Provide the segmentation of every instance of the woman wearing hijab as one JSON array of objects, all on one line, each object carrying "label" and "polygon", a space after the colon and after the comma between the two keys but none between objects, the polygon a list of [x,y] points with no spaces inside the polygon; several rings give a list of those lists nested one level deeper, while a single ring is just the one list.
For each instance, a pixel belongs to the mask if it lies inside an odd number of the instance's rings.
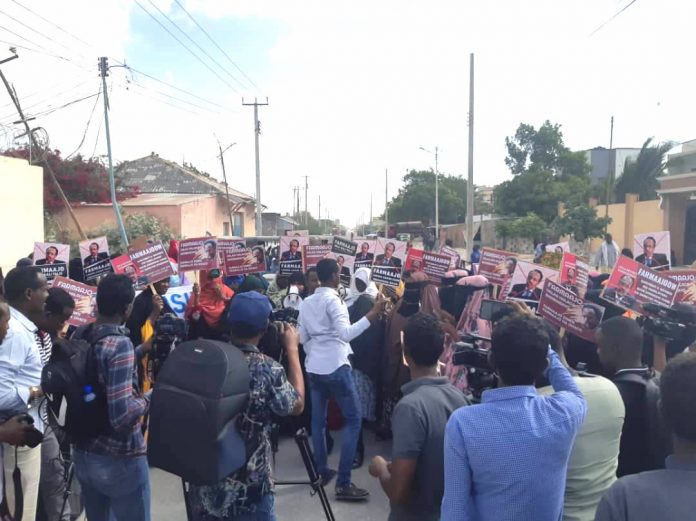
[{"label": "woman wearing hijab", "polygon": [[[363,421],[376,422],[376,404],[382,351],[384,346],[384,325],[380,322],[373,322],[368,329],[350,343],[353,351],[352,361],[354,378],[362,409],[362,415]],[[352,291],[355,297],[349,308],[349,318],[351,323],[355,323],[365,316],[373,307],[379,291],[371,279],[371,270],[367,268],[360,268],[355,272]],[[359,435],[357,450],[353,468],[362,466],[364,458],[364,448],[362,428]]]},{"label": "woman wearing hijab", "polygon": [[229,302],[234,295],[233,291],[223,284],[220,270],[216,268],[200,274],[201,282],[193,285],[192,295],[187,307],[185,316],[189,321],[189,339],[203,338],[217,340],[221,338],[220,323]]}]

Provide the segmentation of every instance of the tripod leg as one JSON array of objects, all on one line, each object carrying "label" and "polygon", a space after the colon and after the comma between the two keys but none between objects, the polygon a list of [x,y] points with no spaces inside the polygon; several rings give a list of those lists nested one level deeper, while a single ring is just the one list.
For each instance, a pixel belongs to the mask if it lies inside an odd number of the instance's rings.
[{"label": "tripod leg", "polygon": [[304,464],[306,468],[313,491],[318,494],[326,517],[327,521],[335,521],[335,520],[329,500],[323,485],[321,476],[319,476],[308,440],[307,430],[303,428],[296,433],[295,439]]}]

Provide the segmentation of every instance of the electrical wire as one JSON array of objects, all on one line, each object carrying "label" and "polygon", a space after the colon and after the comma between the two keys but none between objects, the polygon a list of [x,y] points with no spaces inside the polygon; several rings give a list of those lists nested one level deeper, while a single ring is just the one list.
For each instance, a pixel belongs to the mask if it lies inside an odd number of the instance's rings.
[{"label": "electrical wire", "polygon": [[134,81],[133,80],[130,84],[144,90],[153,92],[162,96],[184,103],[208,112],[219,114],[219,112],[212,109],[189,101],[166,93],[155,89],[146,87]]},{"label": "electrical wire", "polygon": [[50,20],[49,20],[38,13],[25,6],[16,0],[12,0],[15,4],[21,7],[32,14],[36,16],[45,22],[55,27],[64,33],[70,36],[77,41],[85,45],[87,48],[92,49],[92,46],[86,42],[63,28]]},{"label": "electrical wire", "polygon": [[175,0],[176,3],[189,18],[207,37],[213,44],[230,62],[246,79],[253,86],[258,89],[259,88],[253,81],[232,59],[217,43],[210,35],[193,17],[185,8],[179,0]]},{"label": "electrical wire", "polygon": [[[70,52],[74,52],[74,50],[68,47],[63,44],[30,26],[21,21],[7,13],[0,10],[0,14],[3,14],[15,22],[35,33],[44,38],[62,47]],[[85,56],[83,55],[80,57],[85,58]]]},{"label": "electrical wire", "polygon": [[202,64],[227,86],[235,92],[238,92],[236,88],[226,81],[218,72],[213,69],[194,52],[187,46],[163,24],[151,13],[137,0],[133,1],[149,16],[164,30],[192,55]]},{"label": "electrical wire", "polygon": [[[38,106],[50,101],[54,100],[67,93],[72,92],[90,81],[86,80],[72,87],[57,94],[53,94],[50,98],[45,99],[27,106],[23,107],[23,111],[27,111]],[[15,111],[13,110],[11,114],[1,117],[0,119],[4,120],[15,116]],[[46,106],[45,109],[51,108],[50,104],[47,108]]]},{"label": "electrical wire", "polygon": [[171,24],[192,43],[206,56],[242,88],[246,88],[247,87],[243,84],[214,58],[194,40],[177,24],[165,13],[155,4],[150,0],[147,1]]},{"label": "electrical wire", "polygon": [[635,3],[638,0],[631,0],[628,4],[621,9],[610,18],[594,30],[590,35],[591,37],[598,32],[615,19]]},{"label": "electrical wire", "polygon": [[82,138],[79,144],[75,150],[65,158],[68,159],[74,155],[80,150],[84,143],[94,114],[99,101],[102,90],[101,83],[100,84],[99,91],[96,98],[88,119]]},{"label": "electrical wire", "polygon": [[88,95],[71,101],[57,107],[51,108],[33,115],[31,116],[35,118],[47,116],[65,108],[81,102],[92,98],[99,95],[99,93],[93,93],[95,94]]}]

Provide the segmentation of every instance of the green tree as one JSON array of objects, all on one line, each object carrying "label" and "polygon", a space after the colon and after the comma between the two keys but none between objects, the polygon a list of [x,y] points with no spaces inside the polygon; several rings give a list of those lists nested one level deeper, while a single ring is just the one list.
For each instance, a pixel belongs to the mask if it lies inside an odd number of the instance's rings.
[{"label": "green tree", "polygon": [[532,240],[545,236],[548,230],[545,222],[537,214],[530,213],[525,216],[510,220],[504,221],[499,221],[496,225],[496,231],[504,238],[513,237],[526,238]]},{"label": "green tree", "polygon": [[[399,191],[398,195],[389,202],[389,222],[414,221],[421,221],[430,225],[435,224],[435,175],[433,171],[419,171],[411,170],[403,179],[404,185]],[[447,175],[440,173],[438,178],[439,186],[439,224],[447,224],[463,222],[466,214],[466,181],[460,177]]]},{"label": "green tree", "polygon": [[616,201],[623,202],[627,193],[635,193],[639,195],[640,200],[650,200],[657,199],[657,190],[659,186],[658,177],[663,174],[667,165],[666,155],[669,150],[674,147],[674,143],[670,142],[660,143],[656,145],[652,145],[653,138],[649,138],[644,143],[636,160],[627,159],[622,175],[617,180],[614,189]]},{"label": "green tree", "polygon": [[[174,238],[174,233],[165,221],[157,217],[150,214],[143,213],[124,216],[124,224],[129,242],[139,237],[147,237],[157,241],[161,241],[166,244],[170,239]],[[123,253],[120,234],[116,225],[115,223],[104,225],[89,235],[93,237],[106,236],[111,253]]]},{"label": "green tree", "polygon": [[556,219],[553,224],[553,228],[558,235],[569,235],[579,242],[583,242],[588,239],[603,236],[607,225],[611,222],[611,218],[607,217],[598,217],[596,208],[591,207],[586,204],[574,204],[574,205],[566,207],[564,215]]}]

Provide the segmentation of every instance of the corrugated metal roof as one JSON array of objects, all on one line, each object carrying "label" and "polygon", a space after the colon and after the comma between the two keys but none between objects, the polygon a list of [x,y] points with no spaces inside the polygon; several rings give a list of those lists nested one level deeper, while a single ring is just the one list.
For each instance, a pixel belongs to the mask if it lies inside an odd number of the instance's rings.
[{"label": "corrugated metal roof", "polygon": [[[166,193],[158,193],[156,194],[140,194],[136,197],[130,198],[120,203],[121,205],[126,207],[149,206],[178,206],[194,202],[212,197],[217,197],[217,194],[188,194]],[[80,203],[80,206],[91,206],[95,207],[102,206],[111,206],[111,203]]]}]

